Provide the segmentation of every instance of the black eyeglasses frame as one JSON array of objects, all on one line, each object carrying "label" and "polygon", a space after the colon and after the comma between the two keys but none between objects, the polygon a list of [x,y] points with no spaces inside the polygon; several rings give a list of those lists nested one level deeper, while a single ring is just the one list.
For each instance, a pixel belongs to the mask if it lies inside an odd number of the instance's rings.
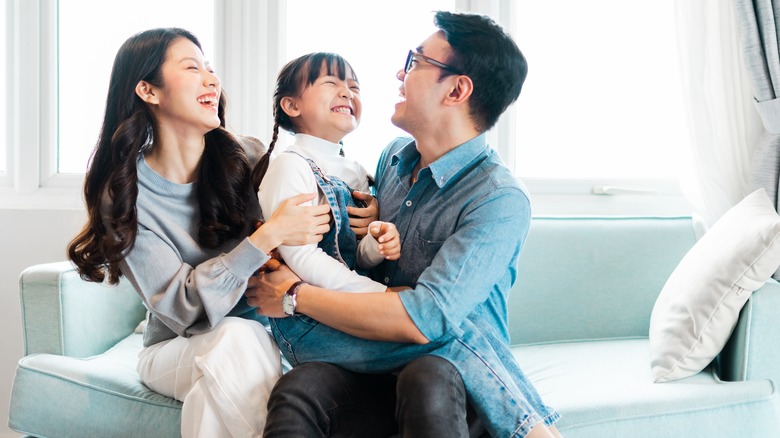
[{"label": "black eyeglasses frame", "polygon": [[412,66],[412,62],[419,58],[428,63],[435,66],[450,72],[459,75],[464,74],[454,67],[446,64],[424,55],[416,52],[412,50],[409,50],[406,60],[404,70],[405,75],[411,70]]}]

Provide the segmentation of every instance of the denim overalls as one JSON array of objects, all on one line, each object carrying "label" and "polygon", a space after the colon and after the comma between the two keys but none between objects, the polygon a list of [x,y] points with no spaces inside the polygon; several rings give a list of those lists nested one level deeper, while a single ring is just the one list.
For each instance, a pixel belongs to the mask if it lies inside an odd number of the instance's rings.
[{"label": "denim overalls", "polygon": [[311,168],[318,186],[324,194],[331,209],[334,224],[321,240],[318,245],[324,252],[343,263],[354,271],[356,267],[357,245],[357,238],[349,223],[349,218],[346,207],[353,207],[357,206],[352,196],[353,190],[343,181],[336,177],[329,177],[324,174],[314,161],[294,152],[288,153],[294,153],[305,159]]}]

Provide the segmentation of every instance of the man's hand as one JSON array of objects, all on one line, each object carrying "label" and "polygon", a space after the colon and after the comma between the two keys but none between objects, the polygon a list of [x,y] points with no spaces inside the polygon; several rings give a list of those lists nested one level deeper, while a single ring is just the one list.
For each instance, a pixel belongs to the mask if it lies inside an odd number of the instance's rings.
[{"label": "man's hand", "polygon": [[368,228],[370,224],[378,219],[379,213],[378,202],[371,194],[358,191],[354,191],[353,196],[356,200],[361,201],[368,206],[364,208],[356,207],[348,207],[347,209],[350,219],[350,227],[359,239],[363,237],[368,233]]},{"label": "man's hand", "polygon": [[370,224],[369,229],[372,236],[377,239],[378,244],[379,254],[384,256],[388,260],[397,260],[400,256],[401,251],[400,236],[394,224],[389,222],[374,221]]},{"label": "man's hand", "polygon": [[282,308],[282,299],[289,288],[295,282],[300,280],[287,266],[280,263],[274,259],[270,259],[261,269],[258,275],[249,278],[246,292],[247,302],[250,306],[257,307],[257,313],[270,317],[277,318],[282,318],[287,317]]}]

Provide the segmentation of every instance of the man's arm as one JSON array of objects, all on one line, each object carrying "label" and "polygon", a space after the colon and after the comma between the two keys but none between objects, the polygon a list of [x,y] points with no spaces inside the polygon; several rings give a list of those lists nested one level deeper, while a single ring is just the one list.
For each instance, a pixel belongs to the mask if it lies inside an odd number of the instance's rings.
[{"label": "man's arm", "polygon": [[[424,344],[429,342],[411,319],[402,304],[397,292],[391,292],[353,294],[329,290],[305,284],[298,288],[296,312],[304,314],[322,323],[354,336],[373,340]],[[246,295],[250,305],[257,307],[259,312],[270,317],[287,317],[282,310],[282,298],[286,292],[299,279],[287,266],[281,265],[275,270],[251,279]]]},{"label": "man's arm", "polygon": [[[297,310],[325,324],[357,337],[375,340],[425,344],[429,342],[409,316],[399,297],[398,293],[392,292],[361,294],[350,296],[344,293],[317,288],[309,285],[305,285],[299,290]],[[341,309],[334,313],[332,309]]]}]

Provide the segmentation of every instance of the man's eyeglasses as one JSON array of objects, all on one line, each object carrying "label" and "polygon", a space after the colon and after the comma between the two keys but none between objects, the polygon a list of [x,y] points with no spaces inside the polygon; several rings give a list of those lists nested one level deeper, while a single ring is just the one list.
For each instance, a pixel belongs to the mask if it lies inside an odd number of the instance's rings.
[{"label": "man's eyeglasses", "polygon": [[458,75],[464,74],[457,69],[451,66],[435,60],[419,53],[414,52],[413,50],[409,50],[405,64],[404,73],[408,73],[413,66],[413,62],[417,61],[422,60],[430,64],[443,69],[451,72]]}]

